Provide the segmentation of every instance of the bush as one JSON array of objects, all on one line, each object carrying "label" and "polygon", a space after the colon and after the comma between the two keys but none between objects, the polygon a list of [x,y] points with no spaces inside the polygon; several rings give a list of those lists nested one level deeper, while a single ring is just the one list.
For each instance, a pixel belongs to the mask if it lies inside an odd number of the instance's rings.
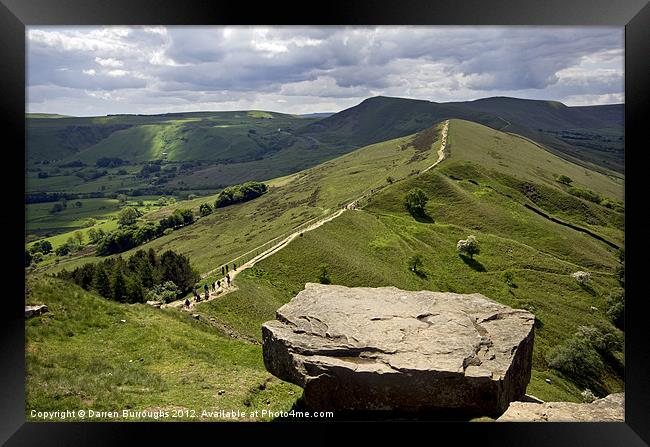
[{"label": "bush", "polygon": [[549,366],[562,372],[579,385],[590,386],[603,389],[599,382],[605,370],[605,364],[620,366],[615,353],[622,351],[623,343],[622,336],[602,326],[580,326],[572,337],[554,348],[547,354],[547,361]]},{"label": "bush", "polygon": [[588,341],[577,337],[572,337],[564,343],[559,345],[550,351],[547,357],[547,361],[550,367],[562,372],[575,381],[582,384],[588,383],[592,380],[600,377],[604,370],[604,365],[600,356],[593,346],[590,345]]},{"label": "bush", "polygon": [[250,181],[246,183],[225,188],[224,190],[220,192],[215,202],[214,208],[218,208],[231,205],[237,203],[248,201],[260,196],[268,191],[268,186],[263,183]]},{"label": "bush", "polygon": [[90,228],[88,231],[88,235],[90,243],[95,244],[96,244],[107,234],[100,228]]},{"label": "bush", "polygon": [[557,182],[570,186],[573,181],[571,178],[565,175],[559,175],[556,179]]},{"label": "bush", "polygon": [[425,208],[428,198],[424,192],[419,188],[412,188],[407,194],[405,198],[405,204],[406,208],[412,215],[423,216],[425,215]]},{"label": "bush", "polygon": [[110,168],[117,167],[122,165],[126,163],[126,161],[116,157],[103,157],[98,159],[95,163],[97,167]]},{"label": "bush", "polygon": [[212,206],[208,203],[204,203],[200,205],[199,212],[202,217],[204,217],[212,213],[214,211],[213,210]]},{"label": "bush", "polygon": [[503,272],[503,279],[506,284],[510,287],[515,287],[514,278],[514,274],[511,270],[507,270]]},{"label": "bush", "polygon": [[134,225],[137,221],[141,214],[135,207],[128,206],[123,208],[120,212],[118,216],[118,222],[120,226],[129,226]]},{"label": "bush", "polygon": [[331,280],[330,278],[328,269],[326,265],[322,265],[319,267],[319,271],[320,270],[318,279],[321,284],[331,284]]},{"label": "bush", "polygon": [[419,254],[414,254],[408,261],[408,265],[409,269],[413,272],[418,273],[419,269],[423,264],[423,260],[421,255]]},{"label": "bush", "polygon": [[471,235],[465,240],[459,240],[457,243],[457,250],[460,255],[467,255],[473,259],[473,256],[480,253],[480,248],[477,240],[475,236]]},{"label": "bush", "polygon": [[162,196],[156,202],[156,206],[165,206],[170,205],[176,203],[176,199],[174,197],[170,197]]},{"label": "bush", "polygon": [[41,240],[34,243],[31,248],[30,250],[34,255],[37,251],[43,254],[48,254],[48,253],[52,252],[52,246],[50,242],[46,240]]},{"label": "bush", "polygon": [[64,256],[70,253],[70,247],[66,244],[64,244],[60,246],[55,250],[55,254],[58,256]]},{"label": "bush", "polygon": [[568,190],[569,193],[577,197],[583,198],[594,203],[600,204],[603,198],[597,193],[593,191],[587,189],[575,187],[570,187]]},{"label": "bush", "polygon": [[607,315],[611,322],[619,329],[624,330],[625,318],[625,293],[624,289],[619,289],[611,292],[609,298],[607,299],[609,307],[607,311]]},{"label": "bush", "polygon": [[147,177],[152,174],[157,173],[161,171],[161,166],[157,164],[145,164],[141,169],[139,176],[143,177]]},{"label": "bush", "polygon": [[60,203],[55,203],[50,210],[50,211],[51,214],[55,214],[61,212],[65,209],[64,205]]},{"label": "bush", "polygon": [[586,388],[581,394],[582,397],[584,402],[589,403],[593,402],[597,398],[589,388]]},{"label": "bush", "polygon": [[171,281],[167,281],[152,288],[146,295],[146,300],[151,301],[160,301],[164,303],[168,303],[173,301],[182,294],[181,290],[177,287],[175,283]]}]

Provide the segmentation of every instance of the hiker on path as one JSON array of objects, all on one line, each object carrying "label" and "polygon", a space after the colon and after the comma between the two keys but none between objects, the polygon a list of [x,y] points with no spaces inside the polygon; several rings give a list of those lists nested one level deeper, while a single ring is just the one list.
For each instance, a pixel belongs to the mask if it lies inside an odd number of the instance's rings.
[{"label": "hiker on path", "polygon": [[215,286],[216,282],[212,282],[212,290],[213,292],[217,290],[216,289]]},{"label": "hiker on path", "polygon": [[185,307],[189,309],[190,305],[190,302],[188,298],[186,298],[184,303]]},{"label": "hiker on path", "polygon": [[233,263],[233,271],[236,271],[236,263]]},{"label": "hiker on path", "polygon": [[228,270],[229,268],[227,263],[225,266],[226,275],[228,272]]},{"label": "hiker on path", "polygon": [[209,299],[209,292],[210,291],[206,290],[205,295],[205,300],[208,301]]},{"label": "hiker on path", "polygon": [[226,274],[226,278],[228,286],[229,288],[230,286],[230,284],[231,282],[229,274]]},{"label": "hiker on path", "polygon": [[222,275],[225,275],[225,267],[223,266],[221,267]]},{"label": "hiker on path", "polygon": [[219,279],[217,282],[217,287],[220,288],[221,288],[221,282]]},{"label": "hiker on path", "polygon": [[206,295],[209,294],[209,287],[207,283],[204,286],[204,290]]}]

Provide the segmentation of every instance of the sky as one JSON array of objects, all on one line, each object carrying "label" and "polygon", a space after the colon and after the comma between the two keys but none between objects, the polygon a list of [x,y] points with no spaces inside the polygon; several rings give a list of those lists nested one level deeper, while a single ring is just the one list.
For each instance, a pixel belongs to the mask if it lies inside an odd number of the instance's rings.
[{"label": "sky", "polygon": [[369,97],[381,95],[429,100],[437,102],[462,101],[494,96],[503,96],[560,101],[567,105],[624,103],[624,29],[613,27],[518,27],[385,26],[375,27],[294,26],[272,27],[230,26],[51,27],[27,28],[27,112],[83,116],[125,113],[138,114],[197,111],[264,110],[296,114],[339,111],[354,106]]}]

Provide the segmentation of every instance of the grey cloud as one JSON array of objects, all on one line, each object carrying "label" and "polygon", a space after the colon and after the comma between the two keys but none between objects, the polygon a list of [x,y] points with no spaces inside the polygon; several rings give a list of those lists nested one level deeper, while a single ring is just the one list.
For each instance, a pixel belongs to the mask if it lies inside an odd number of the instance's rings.
[{"label": "grey cloud", "polygon": [[[119,102],[111,105],[137,114],[140,106],[163,108],[198,101],[227,107],[250,103],[286,111],[301,108],[300,100],[311,106],[336,103],[342,107],[358,99],[378,93],[435,100],[463,100],[509,92],[514,96],[533,95],[558,100],[563,98],[614,97],[623,91],[622,63],[623,31],[614,28],[512,27],[284,27],[171,27],[152,29],[141,27],[122,29],[86,27],[54,28],[30,28],[28,35],[28,85],[31,90],[41,86],[38,95],[68,96],[71,110],[85,101],[95,107],[105,107],[112,98]],[[111,91],[99,103],[97,97],[84,93],[70,96],[70,89],[86,92]],[[98,64],[96,58],[120,60],[119,68]]]}]

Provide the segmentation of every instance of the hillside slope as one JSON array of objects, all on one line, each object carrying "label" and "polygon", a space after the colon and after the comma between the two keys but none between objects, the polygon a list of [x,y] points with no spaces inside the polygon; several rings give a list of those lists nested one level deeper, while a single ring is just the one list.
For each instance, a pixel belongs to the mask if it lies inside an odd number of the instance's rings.
[{"label": "hillside slope", "polygon": [[[32,421],[31,410],[82,409],[118,412],[125,410],[150,412],[150,416],[120,419],[126,421],[133,420],[168,421],[233,420],[224,416],[201,417],[202,410],[217,412],[223,409],[239,408],[243,411],[271,408],[275,411],[287,411],[301,392],[299,388],[274,378],[264,368],[260,346],[226,337],[212,327],[208,322],[196,321],[188,314],[141,305],[126,305],[112,302],[63,281],[50,278],[27,278],[27,304],[46,304],[50,312],[26,321],[26,418]],[[116,421],[110,417],[77,419],[88,421]],[[166,410],[168,417],[158,418],[152,414]],[[240,420],[256,419],[247,417]]]},{"label": "hillside slope", "polygon": [[[451,120],[449,137],[449,157],[433,170],[392,184],[373,196],[361,210],[351,211],[294,241],[284,249],[236,276],[239,290],[197,307],[199,311],[246,335],[260,339],[260,324],[273,318],[275,309],[295,296],[307,282],[319,282],[325,275],[331,283],[349,286],[394,286],[409,290],[428,290],[483,294],[504,304],[533,311],[538,318],[532,381],[528,391],[545,400],[580,401],[584,386],[601,395],[622,389],[622,353],[618,352],[598,376],[576,381],[549,367],[546,356],[555,348],[571,338],[580,326],[596,326],[617,333],[606,316],[608,295],[620,287],[615,272],[618,265],[618,251],[598,238],[552,220],[533,211],[527,205],[591,230],[619,243],[623,240],[622,214],[575,197],[548,179],[552,172],[575,175],[575,181],[599,190],[619,194],[621,186],[607,177],[573,165],[524,140],[474,123]],[[404,196],[414,187],[421,188],[429,198],[426,210],[428,217],[415,219],[404,209]],[[481,245],[481,253],[472,260],[457,256],[456,241],[475,234]],[[592,272],[592,283],[587,287],[580,286],[570,275],[579,270]],[[414,254],[420,254],[424,262],[419,275],[409,271],[408,262]],[[533,168],[538,158],[548,165],[540,169]],[[600,216],[599,225],[589,222],[595,216]]]},{"label": "hillside slope", "polygon": [[623,104],[586,107],[568,107],[558,102],[499,97],[481,99],[474,101],[441,103],[401,98],[375,97],[366,100],[354,107],[299,129],[298,134],[311,136],[321,141],[331,143],[342,140],[359,145],[401,136],[422,130],[428,123],[450,118],[469,120],[497,129],[522,135],[543,144],[555,153],[590,168],[598,167],[623,172]]},{"label": "hillside slope", "polygon": [[90,164],[103,157],[118,157],[130,162],[139,162],[160,159],[172,161],[205,160],[224,162],[235,162],[253,160],[263,157],[267,152],[274,152],[293,145],[303,143],[291,138],[289,133],[293,127],[301,126],[312,119],[277,113],[256,111],[235,112],[202,112],[155,115],[111,115],[104,117],[27,117],[28,163],[33,164],[43,160],[59,160],[66,162],[77,160]]},{"label": "hillside slope", "polygon": [[[418,140],[418,148],[412,147],[411,142],[417,135],[412,135],[368,146],[311,168],[271,182],[269,192],[253,201],[217,209],[213,214],[199,220],[194,224],[157,239],[147,244],[157,250],[170,249],[189,255],[201,272],[205,272],[252,250],[248,257],[252,258],[255,252],[267,247],[266,243],[290,232],[295,228],[312,220],[332,213],[367,191],[387,185],[390,177],[392,181],[412,175],[434,163],[438,156],[440,126],[436,126]],[[216,195],[178,203],[161,211],[148,214],[147,219],[156,220],[170,213],[176,208],[192,207],[197,215],[201,202],[215,203]],[[68,268],[88,259],[63,261],[52,269]]]}]

